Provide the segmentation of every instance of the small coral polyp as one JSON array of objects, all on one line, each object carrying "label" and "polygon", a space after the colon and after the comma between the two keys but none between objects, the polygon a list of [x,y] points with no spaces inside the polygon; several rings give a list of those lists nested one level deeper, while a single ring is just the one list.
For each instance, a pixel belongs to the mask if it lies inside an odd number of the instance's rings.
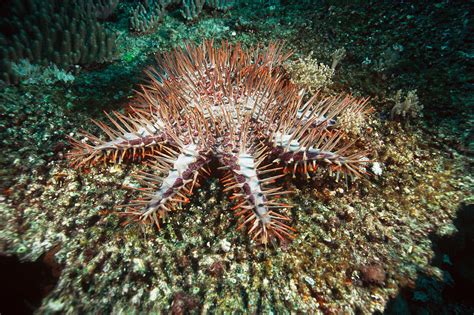
[{"label": "small coral polyp", "polygon": [[332,97],[313,96],[307,100],[304,90],[289,81],[287,74],[281,65],[291,54],[283,52],[281,44],[273,43],[264,48],[243,49],[240,44],[222,43],[216,46],[211,40],[199,45],[189,45],[158,57],[158,67],[148,71],[149,81],[137,95],[138,102],[125,115],[115,112],[109,117],[111,125],[95,121],[109,139],[82,132],[77,139],[70,139],[75,148],[68,154],[72,164],[79,168],[100,163],[117,163],[146,162],[152,172],[141,172],[135,176],[145,187],[138,189],[143,197],[128,204],[123,214],[143,223],[155,225],[159,228],[163,218],[168,215],[178,206],[189,201],[188,197],[203,177],[210,175],[209,168],[215,166],[210,160],[217,160],[221,171],[212,173],[223,174],[224,191],[231,191],[235,205],[232,209],[240,221],[238,229],[245,228],[253,239],[264,244],[274,241],[285,241],[295,237],[295,229],[289,226],[290,218],[277,212],[291,207],[278,199],[289,192],[280,186],[275,186],[276,181],[287,174],[308,173],[322,166],[338,176],[358,177],[366,172],[367,152],[358,150],[336,123],[338,115],[352,111],[363,112],[368,99],[358,100],[348,95]]}]

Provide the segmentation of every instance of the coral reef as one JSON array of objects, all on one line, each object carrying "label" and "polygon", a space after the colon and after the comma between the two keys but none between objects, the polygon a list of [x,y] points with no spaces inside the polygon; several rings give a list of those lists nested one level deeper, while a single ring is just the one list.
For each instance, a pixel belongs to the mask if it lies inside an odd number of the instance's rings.
[{"label": "coral reef", "polygon": [[237,1],[235,0],[206,0],[206,2],[205,2],[207,6],[216,10],[223,11],[225,12],[226,11],[230,9],[234,6],[235,6]]},{"label": "coral reef", "polygon": [[[120,57],[99,67],[85,67],[79,72],[58,68],[74,75],[74,82],[47,85],[27,84],[5,86],[0,93],[0,178],[0,262],[3,266],[1,314],[18,313],[23,309],[40,314],[114,313],[121,314],[163,313],[292,313],[327,314],[420,313],[473,314],[474,306],[467,286],[472,285],[472,253],[473,122],[470,62],[471,13],[470,3],[441,1],[401,3],[378,1],[363,2],[313,1],[243,1],[225,14],[203,14],[191,23],[181,18],[181,0],[154,31],[138,36],[129,30],[129,16],[139,1],[124,0],[102,24],[120,34],[116,50]],[[373,153],[372,176],[347,185],[335,182],[326,172],[310,172],[310,178],[285,176],[277,184],[293,192],[280,200],[294,206],[280,213],[292,219],[291,226],[299,232],[292,242],[263,248],[235,229],[240,225],[217,177],[223,173],[218,169],[195,189],[184,211],[176,211],[166,218],[159,234],[153,226],[135,224],[123,225],[125,220],[112,210],[116,205],[129,204],[136,194],[125,187],[138,185],[134,175],[151,169],[141,163],[110,164],[77,170],[69,166],[67,138],[82,129],[100,135],[100,128],[90,124],[90,119],[106,121],[104,111],[121,110],[129,104],[140,104],[140,97],[133,92],[143,83],[143,70],[154,64],[153,55],[193,41],[199,43],[210,38],[240,42],[246,48],[281,39],[299,57],[313,51],[319,62],[331,66],[334,51],[343,46],[348,50],[342,64],[337,65],[332,84],[320,90],[320,98],[349,91],[354,97],[371,96],[371,112],[359,127],[340,126],[350,139],[361,137],[362,149]],[[390,119],[390,111],[395,103],[391,94],[402,89],[401,103],[407,91],[416,89],[424,115],[410,120],[410,129]],[[8,4],[20,1],[3,1],[2,22],[9,11]],[[48,269],[54,269],[54,279],[40,279]],[[50,267],[22,272],[25,265]],[[51,65],[38,65],[27,59],[34,69],[48,69]],[[3,36],[14,32],[0,23]],[[339,114],[336,123],[346,119]],[[34,298],[28,293],[38,290]]]},{"label": "coral reef", "polygon": [[313,51],[308,56],[295,60],[291,60],[285,63],[285,68],[290,75],[291,79],[294,83],[303,87],[308,90],[311,94],[315,94],[319,90],[331,84],[337,62],[333,62],[334,69],[324,64],[317,61],[313,56]]},{"label": "coral reef", "polygon": [[346,55],[346,51],[345,48],[338,48],[340,49],[336,49],[331,56],[332,57],[332,61],[331,68],[334,72],[337,66],[340,62]]},{"label": "coral reef", "polygon": [[80,5],[86,6],[92,16],[93,14],[97,19],[102,20],[106,20],[111,16],[121,0],[97,0],[93,1],[89,0],[79,0],[81,1],[76,1],[76,5],[82,6]]},{"label": "coral reef", "polygon": [[135,33],[142,34],[152,33],[162,22],[164,16],[167,12],[167,8],[179,6],[181,7],[180,12],[183,18],[187,21],[196,21],[206,6],[209,9],[221,11],[225,12],[233,8],[236,2],[231,0],[149,0],[141,2],[131,11],[129,20],[130,30]]},{"label": "coral reef", "polygon": [[13,73],[18,79],[20,83],[25,84],[53,84],[57,82],[69,83],[73,82],[75,78],[74,75],[59,68],[54,64],[48,67],[31,64],[28,59],[21,59],[18,63],[14,63],[11,65]]},{"label": "coral reef", "polygon": [[130,24],[130,30],[137,33],[149,33],[155,30],[161,22],[163,18],[165,11],[165,4],[161,1],[148,1],[144,4],[140,3],[136,7],[131,14],[129,22]]},{"label": "coral reef", "polygon": [[361,279],[365,284],[383,285],[386,279],[386,274],[383,268],[380,264],[370,264],[366,266],[364,266],[360,269],[361,275]]},{"label": "coral reef", "polygon": [[116,1],[105,2],[101,5],[91,6],[92,2],[84,0],[77,3],[70,1],[66,1],[59,3],[51,0],[45,1],[35,0],[29,1],[14,1],[10,9],[11,16],[6,20],[4,27],[11,30],[11,34],[1,34],[0,65],[1,80],[6,84],[18,82],[18,78],[12,68],[13,63],[17,64],[23,59],[27,59],[31,64],[48,66],[52,63],[59,67],[64,68],[73,65],[86,65],[94,63],[99,63],[109,60],[114,56],[115,48],[115,35],[107,30],[96,20],[98,15],[102,17],[111,12]]},{"label": "coral reef", "polygon": [[372,124],[374,119],[370,114],[373,110],[373,108],[369,108],[361,103],[359,106],[355,106],[350,110],[342,112],[335,123],[336,126],[341,129],[345,132],[351,135],[364,138],[370,134],[371,127],[369,121],[372,120]]},{"label": "coral reef", "polygon": [[182,4],[183,8],[181,11],[182,16],[187,20],[190,21],[196,20],[201,13],[206,2],[205,0],[182,0]]},{"label": "coral reef", "polygon": [[400,118],[406,121],[405,119],[410,117],[415,118],[422,116],[423,105],[419,103],[418,97],[415,90],[408,91],[402,102],[402,90],[398,90],[396,94],[393,99],[395,103],[390,112],[391,119]]}]

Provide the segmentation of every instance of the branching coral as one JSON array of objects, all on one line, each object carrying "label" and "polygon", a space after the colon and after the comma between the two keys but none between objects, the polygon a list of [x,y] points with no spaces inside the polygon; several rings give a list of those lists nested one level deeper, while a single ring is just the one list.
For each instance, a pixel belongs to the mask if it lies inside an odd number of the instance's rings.
[{"label": "branching coral", "polygon": [[205,2],[205,0],[182,0],[183,9],[181,11],[182,15],[186,20],[190,21],[195,20],[199,16],[203,9]]},{"label": "branching coral", "polygon": [[313,58],[313,51],[307,56],[294,61],[289,61],[285,63],[285,67],[294,83],[299,85],[310,91],[310,93],[314,94],[320,89],[329,85],[332,83],[332,77],[334,73],[334,69],[331,68]]},{"label": "branching coral", "polygon": [[372,110],[372,108],[367,108],[366,103],[362,103],[358,106],[354,106],[343,112],[339,116],[336,123],[337,127],[343,130],[347,133],[359,137],[363,135],[365,131],[368,127],[367,122],[367,116]]},{"label": "branching coral", "polygon": [[163,17],[166,13],[168,8],[175,5],[179,5],[181,7],[180,12],[184,19],[188,21],[193,21],[197,19],[205,7],[215,10],[226,11],[232,8],[237,3],[233,0],[146,0],[137,5],[133,10],[130,19],[130,30],[136,33],[144,34],[153,32],[162,21]]},{"label": "branching coral", "polygon": [[404,119],[408,116],[415,118],[421,116],[422,114],[423,105],[419,103],[418,97],[415,90],[408,91],[403,101],[402,100],[402,90],[398,90],[394,98],[395,104],[392,108],[389,116],[393,119],[397,117],[400,117]]},{"label": "branching coral", "polygon": [[120,0],[94,0],[96,1],[88,0],[79,0],[76,4],[80,6],[85,6],[89,11],[90,15],[95,17],[100,20],[104,20],[110,17],[113,13],[118,4],[119,4]]},{"label": "branching coral", "polygon": [[206,0],[206,6],[207,6],[213,9],[221,11],[226,11],[232,8],[236,3],[236,1],[234,0]]},{"label": "branching coral", "polygon": [[1,62],[0,66],[1,80],[7,83],[14,83],[18,81],[12,69],[12,64],[17,63],[22,59],[27,59],[30,63],[48,66],[51,62],[62,68],[77,64],[88,64],[102,62],[110,59],[114,56],[115,48],[115,35],[105,29],[96,19],[96,13],[86,0],[78,3],[67,1],[59,3],[51,0],[45,1],[33,0],[25,1],[14,1],[11,10],[11,15],[4,22],[13,33],[6,35],[0,35],[0,42],[2,46],[0,53]]},{"label": "branching coral", "polygon": [[346,51],[345,48],[338,48],[340,49],[336,49],[331,56],[332,56],[332,63],[331,68],[334,72],[336,68],[336,67],[345,56],[346,55]]},{"label": "branching coral", "polygon": [[130,21],[130,30],[137,33],[148,33],[154,31],[161,22],[165,11],[165,7],[164,4],[157,1],[151,1],[146,4],[140,3],[133,11],[129,21]]},{"label": "branching coral", "polygon": [[22,84],[52,84],[58,82],[68,83],[73,82],[75,78],[72,74],[60,69],[54,64],[48,67],[36,65],[31,64],[27,59],[23,59],[18,63],[12,63],[12,69],[14,73],[19,79]]}]

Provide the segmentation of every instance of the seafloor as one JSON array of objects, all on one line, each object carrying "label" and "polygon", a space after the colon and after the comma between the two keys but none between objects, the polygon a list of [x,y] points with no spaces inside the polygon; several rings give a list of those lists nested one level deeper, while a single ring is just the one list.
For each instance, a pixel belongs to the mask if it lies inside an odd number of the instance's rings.
[{"label": "seafloor", "polygon": [[[249,1],[227,12],[215,13],[205,12],[193,23],[185,22],[177,15],[168,15],[156,32],[140,36],[129,32],[124,8],[120,6],[107,26],[119,32],[119,52],[115,61],[75,73],[74,83],[5,85],[0,93],[1,183],[0,208],[0,242],[3,315],[9,311],[47,313],[244,313],[405,313],[414,312],[472,314],[474,310],[472,295],[473,275],[472,141],[473,115],[472,72],[468,71],[473,59],[472,9],[466,1],[386,2],[371,1],[349,5],[344,1],[282,1],[281,6]],[[93,168],[86,172],[70,168],[64,154],[70,149],[65,136],[92,127],[89,119],[104,119],[103,110],[119,109],[133,97],[133,90],[143,79],[142,71],[153,62],[153,53],[162,52],[190,40],[200,42],[205,38],[226,39],[252,45],[281,39],[301,59],[309,55],[326,64],[331,64],[331,53],[344,46],[346,52],[325,92],[331,94],[346,92],[363,97],[370,96],[373,109],[368,124],[370,147],[383,173],[346,186],[331,179],[283,181],[283,185],[295,191],[288,201],[295,205],[288,213],[299,234],[293,242],[280,246],[264,248],[250,241],[246,234],[236,231],[236,222],[219,181],[211,179],[199,188],[188,206],[174,214],[159,233],[132,225],[122,226],[121,221],[111,210],[131,196],[122,186],[141,165],[125,165]],[[391,117],[397,90],[416,91],[424,110],[411,117]]]}]

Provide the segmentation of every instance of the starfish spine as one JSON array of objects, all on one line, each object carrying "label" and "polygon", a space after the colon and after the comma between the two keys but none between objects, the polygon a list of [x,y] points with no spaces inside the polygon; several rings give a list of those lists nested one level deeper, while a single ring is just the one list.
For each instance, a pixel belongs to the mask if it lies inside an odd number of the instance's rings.
[{"label": "starfish spine", "polygon": [[82,140],[70,139],[74,147],[70,154],[71,164],[77,167],[85,167],[100,163],[116,163],[149,161],[150,172],[141,172],[135,177],[146,187],[138,189],[143,198],[131,202],[123,213],[143,223],[155,224],[159,229],[162,219],[181,204],[186,203],[202,177],[211,175],[207,170],[212,161],[217,161],[226,172],[222,182],[236,204],[233,209],[239,221],[238,229],[246,228],[252,238],[265,245],[275,239],[282,241],[295,238],[295,229],[289,226],[290,218],[276,211],[286,211],[291,206],[278,199],[289,192],[282,187],[273,185],[289,172],[295,177],[299,172],[307,175],[323,166],[340,176],[359,177],[367,173],[365,169],[368,162],[366,150],[358,150],[356,142],[348,140],[346,133],[339,128],[338,117],[344,113],[364,115],[368,99],[358,100],[348,94],[325,98],[317,94],[306,100],[304,91],[289,81],[287,74],[281,65],[292,53],[285,53],[282,44],[272,43],[266,47],[243,49],[240,44],[221,43],[218,48],[212,40],[199,45],[188,45],[157,57],[157,67],[148,69],[149,84],[141,86],[136,100],[128,109],[128,114],[115,113],[107,114],[110,124],[93,121],[106,136],[107,140],[84,131],[80,135]]}]

